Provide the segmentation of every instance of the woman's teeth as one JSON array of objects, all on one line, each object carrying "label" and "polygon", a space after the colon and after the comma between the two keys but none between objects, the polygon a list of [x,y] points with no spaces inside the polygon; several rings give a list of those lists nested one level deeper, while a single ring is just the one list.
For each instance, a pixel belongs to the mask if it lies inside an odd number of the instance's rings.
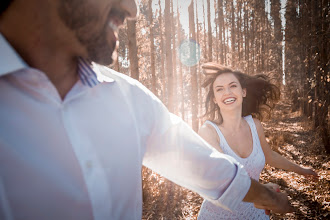
[{"label": "woman's teeth", "polygon": [[232,103],[237,99],[233,98],[227,98],[229,99],[225,99],[224,102],[226,104],[231,104]]}]

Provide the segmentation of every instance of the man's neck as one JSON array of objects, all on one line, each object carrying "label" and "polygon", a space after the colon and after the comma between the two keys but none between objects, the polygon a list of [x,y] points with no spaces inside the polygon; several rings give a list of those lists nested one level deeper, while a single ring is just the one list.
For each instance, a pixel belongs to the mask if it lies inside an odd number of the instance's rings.
[{"label": "man's neck", "polygon": [[[77,60],[76,58],[78,54],[84,54],[84,51],[79,51],[81,46],[73,40],[75,36],[60,21],[57,16],[56,11],[49,10],[47,3],[40,3],[37,8],[30,6],[35,4],[29,4],[24,1],[14,1],[10,7],[0,18],[0,31],[28,65],[32,67],[40,70],[45,73],[56,88],[62,99],[63,99],[77,81],[78,77]],[[66,39],[60,36],[65,33]]]}]

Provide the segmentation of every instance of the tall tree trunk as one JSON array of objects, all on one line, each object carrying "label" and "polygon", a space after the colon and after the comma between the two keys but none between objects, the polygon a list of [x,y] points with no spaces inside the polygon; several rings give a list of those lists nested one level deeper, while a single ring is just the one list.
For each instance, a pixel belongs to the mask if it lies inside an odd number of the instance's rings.
[{"label": "tall tree trunk", "polygon": [[238,14],[237,23],[237,45],[238,61],[240,68],[244,67],[242,65],[242,33],[241,34],[242,26],[241,28],[242,23],[241,16],[242,4],[241,0],[238,0],[237,3]]},{"label": "tall tree trunk", "polygon": [[210,0],[207,0],[207,10],[208,26],[208,61],[212,61],[212,29],[210,15],[211,17],[210,6]]},{"label": "tall tree trunk", "polygon": [[266,53],[265,36],[266,38],[265,32],[266,34],[266,19],[265,5],[265,1],[260,1],[260,15],[261,19],[260,26],[260,55],[259,53],[260,62],[259,60],[260,66],[260,72],[264,72],[265,70],[265,63],[266,57],[264,57]]},{"label": "tall tree trunk", "polygon": [[224,62],[224,56],[223,39],[224,18],[223,11],[223,0],[218,0],[218,17],[219,33],[219,37],[220,53],[220,63],[223,64]]},{"label": "tall tree trunk", "polygon": [[330,91],[329,72],[329,68],[328,64],[329,60],[329,42],[328,38],[329,24],[329,0],[322,0],[320,10],[321,14],[320,18],[321,22],[321,36],[320,46],[321,50],[320,57],[321,64],[320,73],[322,76],[322,92],[323,99],[322,112],[321,119],[324,118],[321,122],[321,135],[325,149],[329,155],[330,153],[330,140],[329,123],[329,119],[328,114],[329,116],[330,96]]},{"label": "tall tree trunk", "polygon": [[250,54],[249,43],[250,45],[249,30],[249,19],[248,21],[249,15],[248,6],[247,2],[244,2],[244,41],[245,49],[244,47],[245,59],[245,70],[248,74],[250,71],[249,64]]},{"label": "tall tree trunk", "polygon": [[156,84],[156,80],[155,61],[155,50],[154,39],[153,20],[152,4],[152,0],[148,0],[148,13],[150,32],[150,60],[151,70],[151,74],[152,80],[151,78],[152,84],[152,92],[157,95]]},{"label": "tall tree trunk", "polygon": [[256,43],[255,34],[256,29],[255,20],[255,8],[253,8],[253,10],[251,14],[251,26],[250,35],[251,33],[250,46],[251,47],[250,49],[252,52],[250,57],[251,57],[249,61],[250,66],[249,68],[251,72],[249,73],[254,74],[255,72],[255,60],[256,48],[255,41]]},{"label": "tall tree trunk", "polygon": [[165,0],[165,24],[166,22],[165,29],[165,33],[166,53],[166,70],[168,78],[168,84],[167,82],[168,90],[168,108],[172,113],[174,108],[173,103],[173,65],[172,58],[171,41],[172,37],[171,36],[171,22],[170,5],[170,1],[172,0]]},{"label": "tall tree trunk", "polygon": [[[199,124],[197,114],[198,116],[198,97],[197,78],[197,72],[196,65],[190,67],[191,77],[191,99],[192,107],[191,105],[192,113],[192,128],[197,132]],[[192,1],[188,8],[189,18],[189,29],[190,35],[192,39],[196,39],[195,27],[194,14],[194,1],[192,0]],[[191,57],[195,57],[196,56],[196,52],[195,50],[191,50],[190,55],[191,53]]]},{"label": "tall tree trunk", "polygon": [[[318,22],[317,6],[318,2],[316,1],[312,1],[312,9],[311,7],[312,14],[311,19],[312,17],[312,36],[314,36],[313,41],[313,45],[315,49],[314,53],[316,57],[315,58],[315,66],[318,67],[318,58],[319,54],[318,47],[318,42],[317,31],[319,20]],[[319,83],[319,75],[317,74],[317,70],[315,70],[315,83],[314,92],[315,96],[314,109],[315,113],[314,122],[315,129],[316,128],[319,126],[320,122],[320,120],[318,116],[319,112],[319,89],[318,91]]]},{"label": "tall tree trunk", "polygon": [[165,64],[165,47],[163,33],[163,20],[161,4],[161,0],[158,1],[159,7],[159,15],[158,19],[159,25],[159,29],[160,47],[160,60],[161,64],[160,73],[160,81],[162,85],[161,86],[161,94],[162,100],[165,104],[166,102],[166,89]]},{"label": "tall tree trunk", "polygon": [[136,20],[127,20],[127,27],[128,43],[129,53],[130,67],[131,77],[135,79],[139,80],[139,72],[138,59],[137,55],[138,53],[137,49],[136,32]]},{"label": "tall tree trunk", "polygon": [[232,62],[232,66],[235,66],[236,65],[236,61],[235,50],[236,52],[235,45],[236,41],[235,37],[236,33],[235,30],[235,10],[233,1],[231,1],[231,54]]},{"label": "tall tree trunk", "polygon": [[[175,25],[176,27],[174,15],[174,11],[173,0],[171,0],[171,29],[172,27],[171,33],[173,33],[172,37],[173,51],[172,49],[173,65],[173,84],[172,86],[174,94],[177,94],[178,87],[177,86],[177,56],[176,58],[177,53],[176,42],[177,38],[175,36],[176,30]],[[176,95],[173,95],[173,113],[177,114],[177,110],[178,106],[177,100],[178,100]]]},{"label": "tall tree trunk", "polygon": [[[179,65],[179,79],[181,95],[181,101],[180,99],[181,105],[181,116],[184,121],[185,119],[185,115],[184,98],[184,90],[183,73],[181,59],[178,60],[180,60]],[[180,15],[179,11],[179,7],[178,0],[177,1],[177,30],[178,42],[181,42],[182,39],[181,34]]]},{"label": "tall tree trunk", "polygon": [[203,56],[204,54],[204,60],[206,60],[207,62],[208,58],[207,41],[206,26],[205,8],[205,5],[203,0],[203,23],[204,35],[203,33],[204,39],[203,37],[204,42],[203,45],[204,51]]},{"label": "tall tree trunk", "polygon": [[[218,21],[220,20],[216,18],[214,19],[215,25],[215,35],[216,33],[215,39],[215,43],[212,44],[215,44],[216,54],[216,62],[219,63],[219,35],[218,30],[219,26]],[[215,16],[219,15],[217,5],[217,1],[215,0],[214,2]]]},{"label": "tall tree trunk", "polygon": [[[198,111],[201,112],[202,112],[203,107],[202,105],[203,101],[202,92],[202,74],[200,70],[200,62],[198,62],[197,71],[197,81],[198,87],[197,85],[198,91],[198,97],[197,101]],[[195,3],[196,15],[196,19],[197,37],[197,45],[199,44],[200,40],[201,32],[200,34],[201,29],[199,25],[198,14],[198,9],[197,2],[198,4],[197,0]]]},{"label": "tall tree trunk", "polygon": [[278,79],[279,85],[277,86],[280,86],[282,81],[283,81],[282,75],[283,71],[282,66],[282,43],[283,37],[281,19],[281,13],[280,15],[281,5],[280,0],[271,0],[271,15],[273,19],[274,23],[274,32],[276,48],[275,57],[276,62],[278,67],[277,69],[276,78]]}]

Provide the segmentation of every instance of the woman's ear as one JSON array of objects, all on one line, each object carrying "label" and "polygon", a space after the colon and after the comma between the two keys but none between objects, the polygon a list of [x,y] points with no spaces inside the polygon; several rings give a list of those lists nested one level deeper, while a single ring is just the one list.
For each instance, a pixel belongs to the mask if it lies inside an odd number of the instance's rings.
[{"label": "woman's ear", "polygon": [[247,91],[246,93],[246,88],[244,88],[243,91],[243,97],[246,97],[246,95]]},{"label": "woman's ear", "polygon": [[213,97],[213,100],[214,104],[218,105],[217,104],[215,97]]}]

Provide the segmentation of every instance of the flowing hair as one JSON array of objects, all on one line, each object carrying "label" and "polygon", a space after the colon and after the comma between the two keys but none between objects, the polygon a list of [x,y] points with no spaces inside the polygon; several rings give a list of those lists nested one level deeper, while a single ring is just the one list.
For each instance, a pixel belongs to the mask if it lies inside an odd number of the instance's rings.
[{"label": "flowing hair", "polygon": [[213,84],[217,77],[222,74],[227,73],[231,73],[237,78],[243,89],[246,89],[246,97],[243,98],[242,109],[242,117],[249,115],[251,115],[261,120],[266,116],[270,116],[271,111],[274,107],[280,96],[280,92],[279,88],[275,85],[271,83],[269,77],[263,74],[260,74],[252,76],[245,74],[241,72],[219,64],[210,62],[202,65],[203,73],[205,74],[206,78],[205,82],[202,85],[202,87],[209,87],[206,99],[205,104],[206,113],[204,115],[207,119],[212,121],[218,124],[222,124],[223,120],[219,106],[213,102],[214,97]]}]

